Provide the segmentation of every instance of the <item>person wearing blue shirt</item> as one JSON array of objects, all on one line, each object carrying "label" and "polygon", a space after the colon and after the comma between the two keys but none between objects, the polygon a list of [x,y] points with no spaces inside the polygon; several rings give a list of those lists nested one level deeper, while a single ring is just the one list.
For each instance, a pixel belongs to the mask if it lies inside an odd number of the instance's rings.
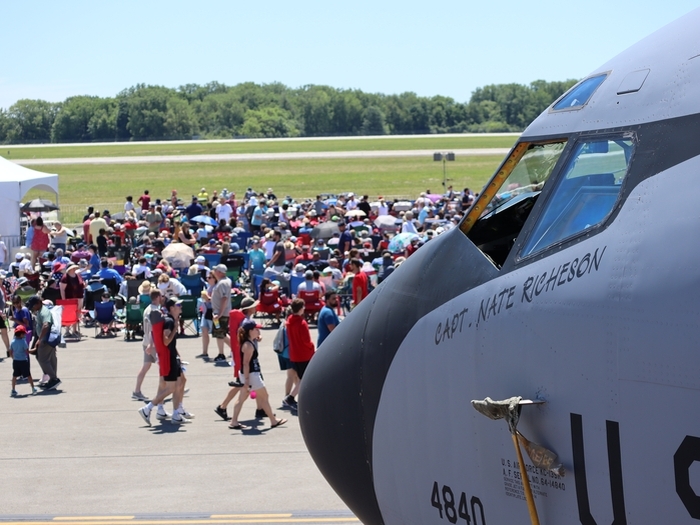
[{"label": "person wearing blue shirt", "polygon": [[320,348],[322,343],[330,334],[340,322],[338,317],[334,310],[338,305],[338,296],[336,292],[332,291],[325,292],[325,305],[321,310],[318,316],[317,325],[318,331],[317,348]]},{"label": "person wearing blue shirt", "polygon": [[184,210],[189,220],[203,213],[203,208],[199,203],[197,197],[192,197],[192,203]]},{"label": "person wearing blue shirt", "polygon": [[101,279],[115,279],[117,286],[122,282],[122,278],[120,274],[115,270],[108,267],[109,265],[107,257],[100,260],[100,269],[96,275]]},{"label": "person wearing blue shirt", "polygon": [[96,245],[92,244],[87,248],[91,256],[89,260],[90,270],[93,275],[100,271],[100,258],[97,254],[98,249]]},{"label": "person wearing blue shirt", "polygon": [[251,274],[256,275],[261,275],[264,273],[266,261],[265,253],[260,247],[260,242],[258,238],[254,238],[252,242],[252,247],[249,253],[249,270]]}]

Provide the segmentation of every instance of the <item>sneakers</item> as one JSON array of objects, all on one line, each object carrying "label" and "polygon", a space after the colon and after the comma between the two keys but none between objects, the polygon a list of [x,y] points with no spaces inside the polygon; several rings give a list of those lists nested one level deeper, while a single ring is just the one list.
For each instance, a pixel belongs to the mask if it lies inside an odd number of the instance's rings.
[{"label": "sneakers", "polygon": [[177,413],[178,414],[183,417],[187,419],[194,419],[195,417],[195,415],[185,410],[178,410]]},{"label": "sneakers", "polygon": [[18,395],[17,391],[13,389],[12,391],[11,389],[11,397],[16,397]]},{"label": "sneakers", "polygon": [[226,361],[227,360],[224,354],[218,354],[213,360],[213,361],[218,362]]},{"label": "sneakers", "polygon": [[32,395],[34,395],[38,394],[38,390],[35,386],[32,390]]},{"label": "sneakers", "polygon": [[282,407],[288,409],[292,410],[296,410],[298,409],[298,405],[296,401],[293,397],[288,395],[283,399],[282,403]]},{"label": "sneakers", "polygon": [[132,399],[146,402],[150,400],[144,396],[141,392],[133,392],[132,395]]},{"label": "sneakers", "polygon": [[169,417],[171,417],[171,415],[167,413],[167,412],[163,410],[162,413],[159,409],[156,414],[156,418],[159,420],[165,420]]},{"label": "sneakers", "polygon": [[220,416],[224,421],[228,421],[229,419],[228,415],[227,414],[227,410],[221,407],[222,406],[218,406],[214,409],[216,414]]},{"label": "sneakers", "polygon": [[179,413],[176,412],[171,418],[171,422],[177,424],[179,424],[190,423],[191,421],[185,417],[184,417]]},{"label": "sneakers", "polygon": [[48,390],[52,390],[59,386],[61,384],[61,380],[57,378],[54,378],[47,383],[45,388],[48,392]]},{"label": "sneakers", "polygon": [[241,388],[244,386],[243,383],[241,383],[239,379],[237,379],[233,381],[229,381],[228,384],[231,387],[236,387]]},{"label": "sneakers", "polygon": [[149,410],[147,406],[143,406],[145,407],[141,407],[138,411],[141,416],[149,427],[151,426],[150,416],[151,412],[151,410]]},{"label": "sneakers", "polygon": [[262,409],[256,409],[255,416],[258,419],[266,418],[267,416],[264,410]]}]

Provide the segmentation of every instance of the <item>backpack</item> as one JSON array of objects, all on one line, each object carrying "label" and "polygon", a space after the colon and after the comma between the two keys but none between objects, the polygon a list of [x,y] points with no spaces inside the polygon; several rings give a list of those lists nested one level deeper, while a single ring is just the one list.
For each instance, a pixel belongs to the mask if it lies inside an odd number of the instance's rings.
[{"label": "backpack", "polygon": [[273,342],[273,350],[278,354],[282,354],[284,351],[286,344],[287,346],[286,339],[286,329],[284,324],[279,328],[277,333]]},{"label": "backpack", "polygon": [[46,343],[53,347],[57,347],[62,341],[61,327],[62,321],[62,314],[63,306],[55,306],[50,309],[52,320],[50,329],[47,335]]}]

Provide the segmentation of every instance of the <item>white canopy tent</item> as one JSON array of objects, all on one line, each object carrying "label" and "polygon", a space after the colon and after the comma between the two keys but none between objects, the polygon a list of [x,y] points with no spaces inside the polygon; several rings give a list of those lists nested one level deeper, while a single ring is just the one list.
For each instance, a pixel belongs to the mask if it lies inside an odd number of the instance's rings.
[{"label": "white canopy tent", "polygon": [[53,192],[56,196],[56,200],[58,204],[58,175],[38,172],[14,163],[0,156],[0,233],[3,237],[20,236],[20,203],[29,190],[35,188]]}]

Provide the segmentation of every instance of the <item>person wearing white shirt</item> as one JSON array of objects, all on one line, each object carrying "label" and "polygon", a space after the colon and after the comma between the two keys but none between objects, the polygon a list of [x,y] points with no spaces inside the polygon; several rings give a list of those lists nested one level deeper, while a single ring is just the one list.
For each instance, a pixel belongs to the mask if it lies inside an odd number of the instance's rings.
[{"label": "person wearing white shirt", "polygon": [[216,209],[217,218],[220,220],[225,220],[227,224],[233,214],[233,210],[229,203],[222,197],[219,204]]},{"label": "person wearing white shirt", "polygon": [[389,211],[388,212],[388,207],[383,199],[379,198],[378,209],[378,213],[377,211],[378,216],[387,215],[388,215]]},{"label": "person wearing white shirt", "polygon": [[404,221],[402,225],[402,233],[413,233],[418,234],[417,230],[413,221],[413,216],[412,212],[406,212],[404,216]]},{"label": "person wearing white shirt", "polygon": [[158,279],[158,284],[157,286],[163,296],[167,298],[178,296],[189,295],[184,285],[174,278],[171,279],[167,274],[161,274]]},{"label": "person wearing white shirt", "polygon": [[348,196],[348,199],[345,205],[346,210],[349,211],[356,209],[358,204],[355,198],[354,193],[350,193]]},{"label": "person wearing white shirt", "polygon": [[152,278],[152,273],[147,263],[147,258],[143,257],[138,260],[138,263],[133,266],[131,273],[136,276],[140,274],[144,274],[146,279]]}]

